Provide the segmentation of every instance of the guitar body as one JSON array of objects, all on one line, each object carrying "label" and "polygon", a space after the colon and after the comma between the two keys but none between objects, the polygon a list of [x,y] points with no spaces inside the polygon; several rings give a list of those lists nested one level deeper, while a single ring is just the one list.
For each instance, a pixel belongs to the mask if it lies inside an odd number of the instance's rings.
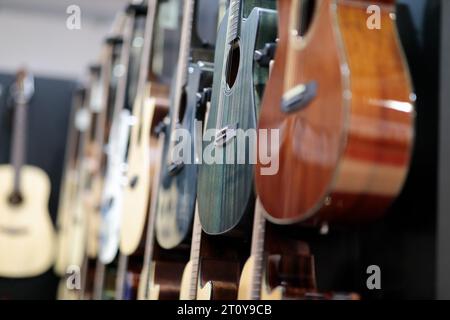
[{"label": "guitar body", "polygon": [[136,99],[136,103],[133,109],[133,117],[137,123],[132,127],[129,145],[126,185],[124,191],[124,196],[122,219],[121,224],[120,247],[121,252],[126,255],[131,255],[136,251],[141,241],[147,215],[150,192],[150,183],[151,179],[150,174],[150,130],[154,112],[156,107],[155,103],[155,99],[147,99],[141,97]]},{"label": "guitar body", "polygon": [[21,170],[22,192],[23,202],[17,205],[12,205],[8,199],[13,187],[8,185],[8,181],[13,181],[14,172],[13,168],[4,164],[0,168],[0,181],[2,181],[2,188],[0,188],[0,276],[13,278],[32,277],[43,273],[49,269],[54,261],[55,253],[55,231],[48,210],[48,203],[50,192],[50,183],[47,175],[40,169],[30,166],[24,166]]},{"label": "guitar body", "polygon": [[252,287],[253,271],[255,267],[255,262],[252,256],[251,255],[245,264],[240,277],[238,293],[238,300],[251,300],[252,296],[251,294],[252,292]]},{"label": "guitar body", "polygon": [[[190,138],[185,146],[189,153],[184,160],[181,169],[169,172],[167,156],[171,142],[170,134],[165,134],[163,154],[161,161],[160,185],[157,198],[156,237],[160,246],[165,249],[171,249],[181,244],[188,235],[191,229],[195,207],[197,192],[197,179],[198,167],[196,163],[196,150],[195,145],[197,141],[201,141],[202,135],[202,127],[196,127],[197,122],[204,120],[206,105],[199,101],[198,94],[202,94],[204,89],[210,87],[212,81],[213,71],[213,67],[212,63],[201,62],[190,64],[189,69],[186,103],[184,115],[180,127],[184,132],[190,134]],[[170,127],[168,127],[166,132],[170,132]],[[181,139],[186,139],[189,137],[184,137]]]},{"label": "guitar body", "polygon": [[123,205],[123,193],[124,171],[123,164],[125,160],[129,133],[130,114],[128,110],[123,110],[117,116],[112,126],[110,143],[108,147],[108,153],[107,168],[105,182],[105,186],[102,197],[102,213],[101,240],[99,256],[101,262],[105,264],[111,263],[116,256],[119,248],[120,238],[121,217]]},{"label": "guitar body", "polygon": [[[368,1],[336,1],[326,0],[316,1],[309,29],[303,38],[290,31],[298,25],[300,0],[279,1],[280,25],[279,41],[271,76],[268,83],[271,92],[263,98],[259,129],[278,130],[280,139],[279,148],[270,151],[279,158],[279,169],[275,175],[265,175],[261,173],[265,166],[258,161],[256,168],[256,185],[258,194],[270,220],[282,224],[306,221],[313,223],[320,223],[332,220],[338,222],[357,222],[375,218],[381,215],[399,192],[406,177],[413,142],[414,100],[409,75],[395,25],[395,10],[394,1],[375,1],[381,8],[381,30],[371,30],[366,27]],[[301,102],[289,104],[296,100]]]},{"label": "guitar body", "polygon": [[193,261],[189,261],[186,265],[184,269],[180,286],[180,295],[179,299],[182,300],[190,300],[190,289],[192,285],[191,279],[192,280]]},{"label": "guitar body", "polygon": [[[238,48],[232,49],[230,44],[226,44],[228,17],[228,12],[220,25],[217,40],[213,86],[211,103],[206,130],[220,130],[228,127],[237,129],[237,135],[242,130],[255,129],[259,111],[259,100],[262,93],[269,70],[264,67],[260,67],[253,59],[255,50],[263,48],[266,43],[275,41],[277,17],[276,10],[257,8],[252,9],[247,18],[241,20],[241,32]],[[254,204],[253,175],[253,165],[248,160],[243,164],[238,164],[236,137],[220,146],[214,145],[215,138],[207,134],[204,136],[203,149],[205,153],[213,147],[218,159],[222,164],[215,163],[211,164],[203,163],[200,166],[198,182],[198,199],[200,219],[203,230],[208,234],[214,235],[227,233],[235,228],[252,209]],[[249,159],[249,146],[246,142],[245,159]],[[233,164],[226,164],[229,152],[232,156]],[[272,7],[274,2],[258,1]],[[224,70],[225,65],[231,65],[228,70]],[[250,8],[244,8],[244,12],[250,12]],[[230,83],[235,75],[234,86]],[[224,59],[229,62],[224,64]]]}]

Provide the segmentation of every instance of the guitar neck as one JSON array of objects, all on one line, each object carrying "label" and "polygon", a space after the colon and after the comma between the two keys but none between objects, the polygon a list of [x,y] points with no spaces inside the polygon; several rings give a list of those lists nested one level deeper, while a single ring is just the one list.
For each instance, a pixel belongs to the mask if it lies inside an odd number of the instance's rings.
[{"label": "guitar neck", "polygon": [[18,103],[15,107],[14,118],[14,122],[12,139],[11,162],[14,169],[14,179],[13,188],[14,192],[20,192],[20,177],[21,169],[25,162],[26,152],[26,139],[27,117],[27,108],[26,104]]},{"label": "guitar neck", "polygon": [[190,285],[189,292],[189,297],[191,300],[195,300],[197,295],[198,280],[200,257],[201,239],[202,230],[197,208],[196,210],[194,220],[192,236],[191,247],[190,260],[192,265],[192,269]]},{"label": "guitar neck", "polygon": [[157,7],[157,0],[147,0],[147,13],[145,29],[144,36],[144,40],[142,56],[141,60],[139,77],[138,84],[138,93],[144,91],[146,84],[148,80],[148,71],[150,67],[150,58],[152,54],[152,48],[154,29]]},{"label": "guitar neck", "polygon": [[231,44],[239,38],[240,32],[240,25],[242,5],[242,0],[231,0],[230,2],[229,11],[227,31],[227,44]]},{"label": "guitar neck", "polygon": [[178,58],[177,68],[175,78],[175,92],[173,101],[174,105],[173,110],[171,110],[171,114],[172,132],[175,128],[175,125],[178,121],[179,114],[182,94],[184,86],[186,82],[187,74],[187,68],[189,61],[191,41],[192,29],[192,25],[194,13],[195,1],[193,0],[187,0],[184,2],[183,13],[182,32],[181,37],[179,53]]},{"label": "guitar neck", "polygon": [[265,226],[266,222],[263,216],[262,211],[263,209],[261,204],[257,200],[257,204],[255,209],[254,220],[252,235],[251,255],[254,261],[254,269],[252,273],[251,286],[251,300],[259,300],[260,296],[262,277],[263,270],[264,250]]}]

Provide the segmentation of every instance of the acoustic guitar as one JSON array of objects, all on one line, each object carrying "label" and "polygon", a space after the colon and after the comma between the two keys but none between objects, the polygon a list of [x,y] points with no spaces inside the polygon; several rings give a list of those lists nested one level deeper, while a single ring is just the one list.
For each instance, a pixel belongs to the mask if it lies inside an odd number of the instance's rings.
[{"label": "acoustic guitar", "polygon": [[105,184],[102,197],[102,219],[100,252],[94,291],[94,298],[107,300],[120,298],[123,274],[126,269],[126,257],[119,252],[120,242],[120,233],[123,210],[123,198],[130,129],[133,120],[131,115],[132,109],[132,102],[136,94],[140,62],[144,47],[144,39],[147,10],[146,2],[133,2],[126,7],[125,14],[125,26],[123,32],[123,37],[118,38],[114,46],[117,51],[117,65],[113,67],[114,72],[111,81],[116,83],[112,114],[112,121],[106,147],[106,169]]},{"label": "acoustic guitar", "polygon": [[26,158],[27,109],[34,92],[34,78],[27,70],[20,70],[16,75],[15,81],[10,91],[14,105],[14,122],[12,140],[11,165],[0,165],[0,179],[2,183],[0,189],[0,276],[15,278],[36,276],[48,270],[53,262],[55,237],[54,228],[49,214],[48,205],[50,190],[50,182],[46,173],[37,167],[25,165]]},{"label": "acoustic guitar", "polygon": [[128,97],[133,106],[132,127],[130,135],[127,162],[121,225],[120,248],[121,254],[116,284],[116,299],[133,299],[137,297],[140,278],[143,265],[145,242],[149,226],[147,217],[149,198],[155,193],[150,182],[156,173],[157,164],[160,160],[158,142],[155,132],[155,128],[166,115],[168,110],[168,85],[175,66],[176,54],[179,45],[181,12],[182,2],[175,0],[168,1],[149,1],[145,2],[148,7],[143,38],[143,47],[136,79],[136,92]]},{"label": "acoustic guitar", "polygon": [[253,165],[249,161],[255,141],[243,140],[243,144],[238,146],[237,137],[251,129],[256,129],[260,101],[269,70],[268,66],[261,64],[255,59],[255,51],[261,49],[268,43],[275,42],[277,15],[275,9],[275,0],[247,1],[231,0],[228,11],[219,28],[216,45],[214,75],[211,104],[205,133],[215,132],[214,136],[205,134],[202,150],[211,150],[216,160],[211,163],[202,162],[199,172],[197,193],[200,219],[203,229],[207,234],[216,235],[228,233],[238,229],[237,226],[249,219],[254,205],[253,174]]},{"label": "acoustic guitar", "polygon": [[92,121],[92,114],[89,106],[91,87],[90,82],[87,86],[76,93],[74,109],[73,124],[75,131],[69,134],[69,141],[66,157],[66,171],[64,175],[65,185],[69,189],[63,189],[63,192],[68,194],[61,199],[65,202],[61,204],[59,214],[58,244],[57,256],[54,269],[61,277],[57,294],[57,298],[61,300],[66,300],[79,299],[81,291],[77,288],[73,290],[67,286],[67,279],[71,276],[74,271],[78,272],[82,270],[86,255],[87,233],[87,223],[88,217],[86,213],[83,200],[85,187],[87,182],[88,170],[88,160],[86,156],[87,147],[89,139],[89,132]]},{"label": "acoustic guitar", "polygon": [[131,9],[127,11],[123,36],[113,36],[108,40],[112,45],[114,49],[113,56],[113,71],[111,75],[111,83],[115,85],[114,98],[109,101],[114,105],[112,113],[112,122],[106,147],[106,162],[105,185],[102,196],[101,209],[102,214],[101,235],[101,242],[99,256],[102,263],[109,264],[114,260],[118,252],[120,240],[120,226],[123,202],[123,190],[128,142],[131,120],[130,118],[131,110],[125,107],[127,92],[129,88],[129,83],[128,79],[129,73],[131,43],[135,38],[137,32],[134,28],[135,16]]},{"label": "acoustic guitar", "polygon": [[[217,1],[199,0],[184,3],[182,34],[176,73],[173,80],[170,114],[158,127],[162,152],[159,175],[154,183],[156,193],[152,198],[144,267],[141,276],[140,299],[178,299],[182,272],[189,259],[189,240],[196,198],[196,180],[197,172],[195,152],[198,148],[194,147],[202,137],[202,124],[196,121],[203,121],[210,96],[213,66],[210,62],[213,58],[213,51],[220,8],[225,5]],[[179,142],[175,134],[179,128],[190,135],[184,146],[186,150],[184,161],[179,161],[174,156],[175,144]]]},{"label": "acoustic guitar", "polygon": [[54,269],[55,273],[60,276],[60,279],[57,291],[57,299],[62,300],[76,300],[79,296],[79,290],[69,290],[67,284],[66,272],[69,265],[70,253],[73,247],[69,247],[70,242],[69,235],[71,230],[73,202],[76,197],[77,192],[78,166],[79,153],[81,152],[82,131],[85,130],[83,126],[87,121],[79,121],[83,118],[83,106],[86,99],[86,87],[80,86],[74,93],[69,122],[69,127],[65,155],[64,168],[60,193],[57,222],[57,246]]},{"label": "acoustic guitar", "polygon": [[[187,92],[188,93],[186,110],[190,110],[185,116],[186,119],[190,119],[189,123],[192,127],[189,132],[193,132],[193,143],[198,146],[201,142],[202,132],[197,132],[199,128],[195,128],[195,119],[204,119],[209,101],[212,83],[213,73],[213,64],[200,62],[199,63],[190,65],[189,70]],[[202,231],[197,209],[195,212],[192,229],[191,244],[190,259],[184,270],[180,288],[180,300],[192,300],[196,299],[198,282],[198,275],[200,260],[200,251],[201,235]],[[194,187],[189,190],[194,193],[194,207],[196,203],[196,183],[197,169],[193,181],[185,181]],[[193,145],[191,151],[198,159],[197,150]]]},{"label": "acoustic guitar", "polygon": [[[307,221],[313,224],[321,224],[331,221],[343,223],[366,221],[380,216],[400,191],[408,170],[414,134],[414,96],[408,69],[397,32],[395,21],[395,1],[340,1],[322,0],[312,1],[288,0],[278,2],[280,15],[279,38],[272,73],[267,85],[271,93],[264,96],[258,128],[259,147],[258,153],[267,154],[278,160],[278,169],[275,174],[263,173],[268,166],[259,159],[256,168],[256,189],[270,221],[283,224]],[[381,10],[381,29],[369,29],[366,25],[368,17],[366,12],[368,4],[378,4]],[[268,139],[260,133],[265,130]]]},{"label": "acoustic guitar", "polygon": [[90,103],[92,111],[92,117],[85,157],[88,159],[86,186],[84,192],[84,206],[87,217],[87,228],[86,249],[81,276],[82,278],[80,298],[84,300],[89,300],[93,298],[95,289],[97,267],[101,263],[98,259],[98,253],[100,249],[101,205],[101,199],[104,186],[106,155],[104,151],[112,121],[113,104],[107,102],[110,96],[111,62],[113,49],[109,44],[104,44],[100,58],[100,64],[91,66],[91,72],[93,78],[90,99]]},{"label": "acoustic guitar", "polygon": [[[155,261],[155,246],[156,248],[155,237],[159,217],[158,210],[160,194],[159,185],[163,175],[166,171],[167,159],[171,142],[171,135],[166,132],[168,123],[164,121],[157,128],[158,131],[165,132],[165,135],[160,134],[158,140],[158,152],[161,163],[156,166],[158,175],[153,177],[153,184],[150,207],[150,214],[148,222],[148,226],[144,261],[144,265],[141,274],[140,286],[138,296],[139,299],[163,299],[169,297],[179,295],[175,284],[169,284],[170,288],[169,293],[165,292],[166,282],[172,281],[177,282],[177,279],[173,280],[172,273],[176,270],[182,268],[182,263],[175,263]],[[172,99],[172,105],[170,110],[171,120],[175,123],[179,121],[175,119],[179,116],[181,100],[185,82],[184,76],[187,71],[191,39],[191,30],[194,16],[195,0],[184,1],[182,15],[181,34],[176,72],[173,79],[174,85]],[[166,272],[160,272],[162,266],[165,266]],[[162,275],[164,279],[162,279],[157,275]]]},{"label": "acoustic guitar", "polygon": [[[134,7],[137,14],[143,14],[140,38],[142,42],[139,54],[135,56],[136,68],[130,75],[136,83],[130,86],[136,90],[128,93],[128,99],[132,99],[132,114],[131,131],[127,140],[129,145],[125,175],[125,183],[123,193],[123,201],[121,217],[120,248],[121,253],[128,256],[134,253],[138,249],[144,230],[147,213],[150,190],[150,170],[151,166],[150,147],[150,130],[157,102],[149,96],[150,91],[146,84],[154,26],[157,8],[157,1],[150,0],[145,4]],[[132,46],[136,44],[133,40]]]},{"label": "acoustic guitar", "polygon": [[[213,68],[212,61],[213,61],[219,3],[217,0],[196,0],[189,14],[189,25],[184,25],[187,29],[182,31],[183,35],[177,69],[175,76],[168,121],[161,131],[164,135],[164,145],[161,162],[160,183],[158,190],[156,212],[156,237],[159,245],[164,249],[172,249],[180,245],[188,236],[191,231],[196,199],[197,179],[198,167],[196,163],[197,155],[195,145],[196,141],[201,141],[206,105],[210,97]],[[201,21],[203,16],[213,16],[209,21]],[[189,133],[189,137],[182,137],[176,132]],[[176,152],[180,145],[184,148],[183,152]]]},{"label": "acoustic guitar", "polygon": [[[77,265],[81,270],[81,288],[68,290],[66,277],[72,275],[71,271],[61,279],[58,291],[58,299],[70,300],[77,299],[83,299],[87,296],[92,296],[92,289],[90,285],[93,281],[99,244],[100,211],[99,207],[103,177],[101,172],[102,146],[102,137],[107,111],[106,104],[103,98],[106,92],[105,83],[105,75],[110,73],[108,56],[110,56],[109,47],[105,46],[102,51],[102,59],[103,65],[91,65],[89,69],[90,73],[88,83],[88,95],[82,99],[76,96],[75,109],[75,117],[70,120],[70,130],[66,155],[66,172],[64,176],[65,185],[63,189],[63,193],[70,189],[71,178],[66,174],[72,171],[74,148],[79,155],[76,163],[84,163],[85,174],[78,191],[77,182],[73,186],[73,198],[62,197],[62,201],[74,206],[82,205],[80,211],[85,214],[86,228],[77,227],[79,221],[66,220],[66,230],[80,230],[81,236],[85,235],[86,239],[80,242],[85,244],[85,248],[72,244],[73,238],[64,236],[70,234],[78,240],[76,233],[60,232],[60,240],[67,243],[59,249],[63,249],[58,258],[58,268],[64,265],[73,267],[71,257],[72,253],[78,250],[80,254],[76,253],[75,256],[82,255],[82,265]],[[85,104],[89,107],[89,111],[83,108],[81,112],[88,115],[80,127],[80,110]],[[83,137],[77,141],[81,144],[76,146],[77,135]],[[64,262],[60,259],[65,256],[68,261]],[[76,170],[81,167],[76,165]],[[72,215],[69,210],[68,216]],[[81,201],[76,203],[70,201]],[[77,197],[78,192],[81,196]]]},{"label": "acoustic guitar", "polygon": [[[55,271],[62,276],[58,292],[58,297],[64,299],[76,299],[94,296],[94,291],[100,292],[99,284],[102,279],[98,275],[95,258],[99,250],[101,219],[100,205],[105,171],[104,138],[108,136],[110,131],[117,84],[122,37],[125,21],[125,15],[121,14],[115,20],[110,37],[106,39],[102,49],[101,58],[102,62],[101,73],[98,67],[90,68],[91,74],[85,94],[77,93],[70,122],[70,129],[65,158],[65,167],[57,222],[58,228],[58,253],[55,265]],[[66,284],[66,276],[67,267],[74,264],[72,257],[76,257],[76,266],[81,267],[82,286],[81,290],[68,290]],[[92,289],[89,282],[91,276],[95,277]],[[84,172],[80,174],[82,163]],[[73,214],[76,207],[78,214]]]}]

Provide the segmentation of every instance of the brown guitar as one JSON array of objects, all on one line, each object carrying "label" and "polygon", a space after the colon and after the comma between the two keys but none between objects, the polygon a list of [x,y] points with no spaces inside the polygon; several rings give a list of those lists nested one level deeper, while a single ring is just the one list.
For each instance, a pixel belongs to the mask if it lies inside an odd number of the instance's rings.
[{"label": "brown guitar", "polygon": [[[271,155],[279,158],[279,167],[276,174],[264,175],[265,165],[259,161],[256,167],[256,185],[258,194],[265,209],[268,213],[267,218],[273,222],[284,224],[303,221],[322,223],[332,220],[337,222],[362,221],[380,216],[399,192],[407,174],[414,134],[414,99],[409,73],[396,29],[394,0],[373,1],[357,0],[308,0],[279,0],[279,41],[268,89],[263,101],[258,129],[279,130],[279,148],[272,148]],[[367,7],[374,4],[380,7],[380,29],[369,29]],[[264,138],[259,130],[259,152],[263,152]],[[274,138],[269,131],[268,136]]]}]

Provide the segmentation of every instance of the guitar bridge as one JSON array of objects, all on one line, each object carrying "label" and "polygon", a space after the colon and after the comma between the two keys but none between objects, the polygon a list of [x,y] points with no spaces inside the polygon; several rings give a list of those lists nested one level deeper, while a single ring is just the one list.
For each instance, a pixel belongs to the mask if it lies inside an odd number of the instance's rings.
[{"label": "guitar bridge", "polygon": [[19,227],[12,227],[4,226],[0,226],[0,233],[3,233],[12,236],[20,236],[24,235],[28,233],[28,229],[24,227],[23,228]]},{"label": "guitar bridge", "polygon": [[301,84],[293,88],[285,93],[282,98],[281,104],[281,108],[284,113],[290,113],[300,111],[305,108],[314,100],[317,95],[317,88],[318,86],[316,81],[312,81],[305,84]]},{"label": "guitar bridge", "polygon": [[168,173],[170,176],[174,176],[178,174],[183,169],[185,164],[184,163],[182,160],[178,160],[173,162],[168,166]]},{"label": "guitar bridge", "polygon": [[225,145],[235,137],[236,137],[237,133],[237,125],[238,124],[234,125],[227,126],[221,129],[216,133],[215,140],[215,146],[220,147],[218,146],[223,146]]}]

